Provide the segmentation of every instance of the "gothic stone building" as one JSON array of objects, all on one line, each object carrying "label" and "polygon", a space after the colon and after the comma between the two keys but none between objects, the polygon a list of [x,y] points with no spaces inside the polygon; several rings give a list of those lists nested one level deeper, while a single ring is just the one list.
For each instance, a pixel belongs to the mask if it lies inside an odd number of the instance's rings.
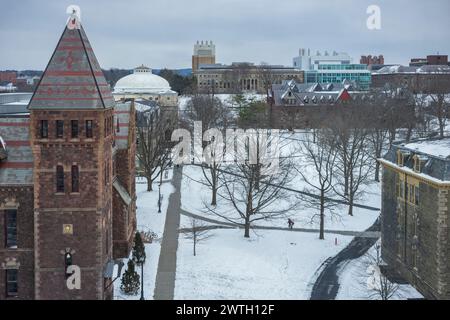
[{"label": "gothic stone building", "polygon": [[[135,112],[133,102],[115,103],[112,94],[82,26],[72,27],[67,25],[54,51],[28,107],[29,114],[0,114],[0,133],[2,144],[0,162],[0,299],[110,299],[113,295],[112,276],[111,271],[114,259],[128,256],[136,226],[134,177],[135,173]],[[66,284],[68,265],[77,265],[81,271],[81,288],[69,290]]]},{"label": "gothic stone building", "polygon": [[383,166],[382,193],[382,258],[387,263],[389,268],[396,272],[419,290],[428,299],[450,299],[450,230],[449,226],[450,218],[450,138],[440,140],[428,140],[399,145],[393,145],[384,158],[380,160]]}]

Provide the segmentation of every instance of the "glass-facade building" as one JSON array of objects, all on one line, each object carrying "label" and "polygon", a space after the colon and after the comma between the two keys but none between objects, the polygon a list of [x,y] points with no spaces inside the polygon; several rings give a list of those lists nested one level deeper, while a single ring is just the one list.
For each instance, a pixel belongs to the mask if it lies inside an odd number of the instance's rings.
[{"label": "glass-facade building", "polygon": [[351,81],[356,83],[360,90],[369,90],[371,83],[371,73],[364,64],[316,64],[314,70],[305,71],[305,79],[307,83],[341,83],[345,80]]}]

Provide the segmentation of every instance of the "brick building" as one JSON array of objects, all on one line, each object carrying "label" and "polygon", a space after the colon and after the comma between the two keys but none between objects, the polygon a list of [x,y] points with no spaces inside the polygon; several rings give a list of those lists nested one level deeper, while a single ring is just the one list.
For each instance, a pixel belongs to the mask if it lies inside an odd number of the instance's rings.
[{"label": "brick building", "polygon": [[397,65],[393,66],[386,66],[372,73],[372,88],[383,88],[387,86],[407,88],[414,93],[422,93],[426,94],[435,93],[439,93],[443,91],[447,93],[450,92],[450,67],[445,65],[425,65],[420,67],[414,66],[406,66]]},{"label": "brick building", "polygon": [[383,65],[385,64],[383,55],[375,56],[370,55],[366,56],[362,55],[360,59],[360,64],[371,65]]},{"label": "brick building", "polygon": [[383,260],[388,264],[388,268],[397,273],[410,283],[428,299],[450,299],[450,247],[449,243],[450,197],[450,138],[439,140],[429,140],[412,142],[407,144],[393,145],[384,158],[380,160],[383,167],[382,190],[382,209],[381,216],[382,248],[381,252]]},{"label": "brick building", "polygon": [[[283,129],[324,128],[335,122],[338,117],[353,119],[354,125],[367,127],[382,126],[386,127],[393,123],[399,123],[404,124],[414,118],[414,109],[404,97],[392,98],[389,104],[378,103],[380,98],[385,99],[385,95],[381,93],[362,91],[354,84],[348,81],[337,84],[301,84],[292,80],[272,85],[268,98],[270,121],[273,127]],[[390,120],[386,121],[387,114]]]},{"label": "brick building", "polygon": [[[112,94],[82,26],[70,20],[59,41],[28,106],[29,114],[0,113],[0,133],[4,155],[0,163],[0,299],[112,299],[111,271],[114,259],[128,256],[136,226],[134,177],[135,173],[135,111],[133,102],[115,103]],[[81,271],[81,288],[70,290],[66,284],[67,275],[66,268],[70,265],[77,265]]]},{"label": "brick building", "polygon": [[17,81],[17,72],[15,71],[0,71],[0,83],[5,82],[9,82],[15,85]]},{"label": "brick building", "polygon": [[409,66],[413,66],[420,67],[426,65],[449,65],[448,59],[448,55],[429,55],[425,58],[412,58],[410,61]]}]

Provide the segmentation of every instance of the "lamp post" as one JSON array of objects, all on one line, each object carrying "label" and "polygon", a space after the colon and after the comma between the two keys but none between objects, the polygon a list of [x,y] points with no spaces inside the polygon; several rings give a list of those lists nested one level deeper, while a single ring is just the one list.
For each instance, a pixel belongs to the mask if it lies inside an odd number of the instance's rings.
[{"label": "lamp post", "polygon": [[160,180],[159,186],[159,190],[158,205],[158,213],[161,213],[161,201],[162,203],[161,198],[161,182]]},{"label": "lamp post", "polygon": [[143,267],[145,260],[145,256],[144,259],[141,263],[141,295],[140,300],[145,300],[144,295],[144,289],[143,272]]}]

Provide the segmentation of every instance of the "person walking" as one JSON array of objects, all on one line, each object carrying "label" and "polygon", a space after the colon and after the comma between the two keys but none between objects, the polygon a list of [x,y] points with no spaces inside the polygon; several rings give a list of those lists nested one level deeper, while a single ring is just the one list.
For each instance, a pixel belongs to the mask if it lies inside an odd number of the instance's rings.
[{"label": "person walking", "polygon": [[289,218],[288,219],[288,225],[289,229],[292,229],[294,224],[294,221]]}]

